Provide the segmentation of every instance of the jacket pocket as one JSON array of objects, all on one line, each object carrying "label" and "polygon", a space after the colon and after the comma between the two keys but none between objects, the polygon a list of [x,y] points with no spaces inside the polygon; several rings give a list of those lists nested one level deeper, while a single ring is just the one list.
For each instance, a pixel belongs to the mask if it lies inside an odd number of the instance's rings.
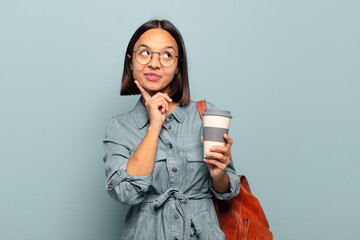
[{"label": "jacket pocket", "polygon": [[208,187],[209,175],[209,171],[206,163],[204,162],[203,157],[203,147],[202,145],[198,145],[188,150],[187,151],[185,155],[186,161],[186,181],[188,185],[189,183],[188,189],[201,189],[207,187]]},{"label": "jacket pocket", "polygon": [[192,226],[191,226],[195,235],[200,239],[198,240],[225,240],[225,235],[221,230],[218,224],[216,224],[217,219],[215,215],[213,220],[211,217],[208,211],[203,211],[194,215],[193,220]]},{"label": "jacket pocket", "polygon": [[143,240],[156,239],[157,237],[157,230],[156,226],[157,220],[157,216],[148,212],[144,211],[139,211],[138,214],[138,218],[135,223],[134,225],[128,224],[125,225],[124,230],[126,231],[121,239],[124,240]]},{"label": "jacket pocket", "polygon": [[158,149],[156,156],[154,167],[152,175],[153,175],[153,180],[152,184],[154,189],[156,193],[161,193],[165,191],[168,187],[167,185],[169,176],[167,168],[166,153],[160,149]]}]

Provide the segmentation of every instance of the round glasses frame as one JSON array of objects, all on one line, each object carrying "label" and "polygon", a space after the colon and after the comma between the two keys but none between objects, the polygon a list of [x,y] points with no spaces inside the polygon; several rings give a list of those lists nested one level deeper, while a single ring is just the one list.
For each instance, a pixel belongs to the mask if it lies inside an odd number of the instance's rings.
[{"label": "round glasses frame", "polygon": [[[170,67],[175,64],[176,60],[174,60],[174,62],[170,65],[164,65],[161,60],[161,57],[160,57],[162,53],[160,52],[151,52],[149,60],[147,63],[140,63],[136,57],[136,55],[137,51],[141,50],[143,49],[137,49],[139,50],[133,51],[133,52],[135,56],[135,60],[140,64],[142,65],[146,65],[151,62],[153,55],[153,53],[158,53],[159,55],[159,60],[160,64],[164,67]],[[179,61],[179,56],[176,56],[175,54],[175,59],[176,57]],[[180,60],[182,61],[181,58]]]}]

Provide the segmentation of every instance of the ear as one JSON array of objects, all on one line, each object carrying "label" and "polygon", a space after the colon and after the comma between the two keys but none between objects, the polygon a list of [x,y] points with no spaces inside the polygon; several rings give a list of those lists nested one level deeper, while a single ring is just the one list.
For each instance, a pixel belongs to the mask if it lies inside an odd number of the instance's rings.
[{"label": "ear", "polygon": [[179,67],[177,67],[175,71],[175,74],[177,74],[179,70]]},{"label": "ear", "polygon": [[[129,65],[131,69],[132,71],[133,69],[133,67],[131,62],[130,61]],[[128,54],[126,55],[129,60],[131,59],[131,58],[130,54]]]}]

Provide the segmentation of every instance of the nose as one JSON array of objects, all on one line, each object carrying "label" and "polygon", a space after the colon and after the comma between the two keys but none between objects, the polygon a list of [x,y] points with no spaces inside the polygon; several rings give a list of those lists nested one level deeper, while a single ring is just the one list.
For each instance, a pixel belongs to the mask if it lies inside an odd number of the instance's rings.
[{"label": "nose", "polygon": [[149,61],[148,66],[152,67],[153,68],[159,68],[161,67],[160,58],[160,53],[158,52],[153,52],[151,58],[150,63]]}]

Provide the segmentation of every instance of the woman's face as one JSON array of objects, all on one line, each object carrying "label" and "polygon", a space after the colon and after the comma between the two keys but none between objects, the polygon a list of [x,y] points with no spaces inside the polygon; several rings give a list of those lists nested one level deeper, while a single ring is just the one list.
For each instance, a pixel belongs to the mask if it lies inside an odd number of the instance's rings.
[{"label": "woman's face", "polygon": [[173,55],[178,56],[178,48],[175,39],[166,31],[162,29],[150,29],[142,34],[141,36],[135,44],[133,49],[142,55],[138,58],[147,56],[153,54],[150,62],[144,65],[139,63],[135,58],[135,53],[133,53],[131,68],[133,69],[133,75],[134,79],[139,81],[140,85],[148,91],[152,95],[159,91],[168,93],[170,89],[169,85],[178,69],[178,63],[177,58],[174,64],[168,67],[164,67],[159,61],[160,53],[165,53],[162,55],[165,59],[161,62],[166,65],[165,58],[173,54]]}]

